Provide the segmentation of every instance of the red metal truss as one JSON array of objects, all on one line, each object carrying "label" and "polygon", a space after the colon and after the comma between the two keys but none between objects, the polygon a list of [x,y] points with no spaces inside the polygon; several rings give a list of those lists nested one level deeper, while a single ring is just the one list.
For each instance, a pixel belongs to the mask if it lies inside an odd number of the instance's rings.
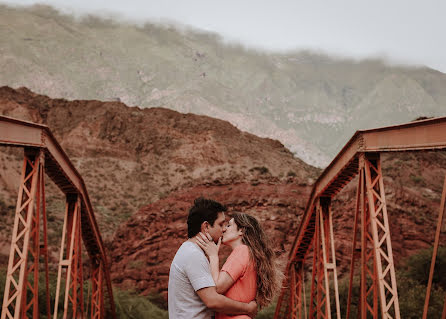
[{"label": "red metal truss", "polygon": [[330,207],[330,200],[326,198],[322,198],[316,205],[316,225],[313,246],[313,263],[309,312],[310,318],[315,316],[323,318],[332,318],[331,299],[330,295],[331,280],[333,284],[334,304],[335,308],[332,312],[336,313],[336,318],[340,319],[340,308],[335,255],[332,217]]},{"label": "red metal truss", "polygon": [[102,294],[103,296],[103,267],[100,261],[98,263],[92,264],[92,288],[91,319],[101,319],[104,318],[102,310],[103,306],[102,304],[103,300]]},{"label": "red metal truss", "polygon": [[[437,225],[434,242],[433,252],[430,269],[427,289],[423,311],[423,319],[428,319],[428,310],[431,290],[436,258],[438,250],[439,243],[441,230],[443,223],[446,198],[446,175],[445,177],[444,184],[442,194]],[[444,309],[443,307],[442,319],[446,319],[446,297],[445,295]]]},{"label": "red metal truss", "polygon": [[302,271],[296,269],[297,264],[291,268],[291,287],[290,287],[294,294],[290,294],[290,306],[289,310],[290,310],[289,316],[293,319],[301,319],[302,317],[304,307],[303,306],[304,301],[303,298],[303,291],[304,287],[303,282],[304,282],[302,277],[303,273]]},{"label": "red metal truss", "polygon": [[[345,311],[348,319],[352,314],[352,285],[356,262],[360,258],[360,268],[361,280],[358,316],[362,318],[400,318],[400,313],[387,210],[383,179],[381,168],[380,153],[387,152],[441,150],[446,149],[446,117],[412,122],[406,124],[356,132],[351,139],[323,172],[314,185],[289,255],[288,262],[285,272],[286,276],[276,307],[275,318],[295,318],[296,300],[300,300],[300,292],[295,289],[303,284],[298,281],[305,279],[305,275],[296,276],[296,266],[299,270],[311,254],[313,259],[312,280],[309,309],[309,318],[330,318],[335,314],[340,319],[340,310]],[[331,225],[330,200],[358,174],[359,175],[350,270],[350,283],[347,302],[344,309],[340,309],[338,298],[336,271],[334,243]],[[442,224],[445,190],[442,199],[442,207],[438,225]],[[333,269],[333,280],[329,279],[328,272]],[[330,286],[332,282],[334,296],[330,296]],[[427,293],[425,309],[428,305],[429,297]],[[438,246],[439,233],[434,244]],[[332,305],[336,305],[336,311],[332,309]],[[436,254],[434,248],[433,264]],[[437,226],[438,234],[441,228]]]},{"label": "red metal truss", "polygon": [[[31,286],[28,281],[28,275],[38,270],[35,267],[35,261],[38,260],[38,248],[39,244],[37,234],[39,230],[38,225],[39,218],[38,214],[38,210],[34,210],[34,203],[36,195],[36,190],[38,186],[41,152],[35,152],[32,154],[25,154],[21,180],[16,208],[7,274],[3,301],[2,314],[1,318],[17,318],[25,316],[28,309],[34,308],[33,313],[37,307],[37,283]],[[31,301],[27,305],[26,293],[28,286],[32,295]],[[31,237],[34,241],[29,250]],[[31,267],[28,267],[28,261],[30,261]],[[31,260],[27,260],[30,254]]]},{"label": "red metal truss", "polygon": [[[67,198],[66,210],[62,236],[61,247],[58,271],[55,306],[54,311],[54,318],[58,318],[58,304],[60,292],[61,280],[63,271],[66,270],[65,277],[65,294],[63,314],[64,318],[69,317],[84,318],[83,293],[82,263],[81,256],[81,237],[80,200],[77,198],[71,199]],[[78,312],[78,307],[80,311]]]},{"label": "red metal truss", "polygon": [[381,166],[381,162],[378,153],[370,156],[365,156],[364,163],[368,208],[368,217],[370,221],[374,252],[375,258],[373,258],[374,268],[374,273],[373,278],[378,281],[379,294],[381,309],[381,318],[385,319],[389,318],[400,318],[396,279],[393,261],[393,256],[387,210]]},{"label": "red metal truss", "polygon": [[[0,116],[0,145],[23,147],[25,151],[24,162],[16,209],[1,318],[21,318],[29,316],[39,318],[38,287],[39,256],[42,255],[44,260],[47,317],[51,317],[48,276],[47,224],[45,204],[44,174],[48,175],[66,196],[67,200],[59,266],[54,318],[58,317],[58,305],[62,276],[64,276],[65,288],[63,318],[84,318],[85,314],[83,291],[82,249],[84,245],[93,265],[101,265],[92,269],[93,300],[96,317],[104,317],[105,311],[104,297],[101,284],[105,284],[108,300],[109,315],[114,318],[115,312],[108,264],[103,244],[84,182],[82,178],[54,137],[47,126]],[[98,294],[98,279],[101,285],[100,291]],[[41,232],[43,228],[43,239]]]}]

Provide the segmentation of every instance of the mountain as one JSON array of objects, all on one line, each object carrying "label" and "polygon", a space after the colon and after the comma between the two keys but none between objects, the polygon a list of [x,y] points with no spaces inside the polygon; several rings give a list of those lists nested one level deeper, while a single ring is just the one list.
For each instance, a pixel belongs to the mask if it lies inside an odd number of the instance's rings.
[{"label": "mountain", "polygon": [[[320,171],[297,158],[278,141],[266,138],[261,138],[239,130],[228,122],[204,116],[180,113],[169,109],[129,107],[120,102],[104,102],[93,100],[74,100],[54,99],[36,94],[25,88],[16,90],[8,87],[0,87],[0,114],[47,125],[51,130],[85,181],[102,235],[106,241],[111,240],[116,229],[140,208],[168,196],[171,192],[200,185],[216,185],[242,183],[265,183],[311,185]],[[23,157],[22,149],[4,147],[0,151],[0,163],[3,168],[0,172],[0,248],[0,258],[7,256]],[[56,261],[63,222],[64,197],[51,182],[47,181],[47,207],[50,221],[49,232],[50,242],[54,244],[52,251],[53,256]]]},{"label": "mountain", "polygon": [[56,98],[118,101],[142,107],[164,107],[184,113],[207,115],[228,121],[241,130],[263,137],[269,137],[280,141],[299,158],[313,165],[324,167],[357,129],[402,123],[421,116],[439,116],[445,114],[446,100],[446,74],[424,67],[391,66],[377,59],[359,61],[336,58],[309,52],[276,53],[255,51],[238,45],[225,43],[216,35],[173,25],[133,24],[92,16],[77,18],[62,14],[49,6],[13,7],[2,5],[0,9],[0,84],[16,88],[24,86],[36,92]]}]

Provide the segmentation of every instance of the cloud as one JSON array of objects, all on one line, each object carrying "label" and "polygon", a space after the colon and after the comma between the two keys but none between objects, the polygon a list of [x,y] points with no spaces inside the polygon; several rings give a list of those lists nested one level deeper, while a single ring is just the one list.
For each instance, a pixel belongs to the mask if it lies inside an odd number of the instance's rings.
[{"label": "cloud", "polygon": [[90,14],[112,17],[118,20],[136,23],[153,22],[173,22],[199,29],[221,34],[226,41],[242,43],[247,46],[266,50],[281,51],[307,49],[321,51],[339,56],[359,58],[384,57],[394,63],[426,65],[446,73],[446,42],[444,34],[446,27],[446,20],[443,16],[446,11],[446,2],[438,0],[414,1],[394,0],[390,1],[378,0],[371,1],[343,0],[326,1],[318,0],[309,1],[287,0],[274,1],[268,0],[232,0],[220,1],[198,0],[130,0],[126,1],[112,0],[105,2],[101,0],[46,0],[42,1],[26,0],[15,0],[2,3],[21,5],[31,5],[37,3],[50,4],[63,12],[79,16]]}]

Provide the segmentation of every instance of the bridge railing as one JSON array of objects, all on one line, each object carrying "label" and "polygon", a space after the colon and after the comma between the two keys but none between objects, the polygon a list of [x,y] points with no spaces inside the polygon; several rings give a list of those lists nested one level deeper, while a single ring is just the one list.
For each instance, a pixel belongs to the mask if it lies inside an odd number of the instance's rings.
[{"label": "bridge railing", "polygon": [[[358,131],[354,135],[324,171],[314,185],[289,255],[286,270],[286,276],[276,309],[275,318],[331,318],[332,313],[336,313],[336,318],[341,319],[341,314],[337,278],[336,255],[334,242],[331,203],[332,198],[344,188],[354,177],[358,176],[358,181],[353,228],[353,237],[350,267],[350,282],[347,303],[342,313],[349,319],[352,299],[352,283],[356,265],[359,264],[360,277],[359,316],[363,318],[400,318],[400,313],[391,239],[381,164],[381,153],[389,152],[446,150],[446,117],[417,121],[401,125]],[[425,301],[423,319],[427,318],[429,299],[444,210],[446,191],[446,178],[445,178],[428,285]],[[310,302],[306,305],[304,282],[304,264],[310,257],[312,262]],[[446,318],[446,302],[444,314]]]},{"label": "bridge railing", "polygon": [[[84,181],[47,126],[0,116],[0,145],[24,148],[24,156],[20,184],[15,213],[3,301],[1,318],[22,318],[32,314],[34,318],[39,318],[38,294],[39,288],[39,260],[43,259],[45,274],[46,306],[48,318],[57,318],[61,315],[65,318],[104,318],[107,305],[108,316],[115,317],[115,311],[108,263],[103,243]],[[59,259],[56,292],[53,313],[50,306],[47,224],[45,193],[45,175],[49,177],[65,195],[65,208]],[[82,248],[84,244],[90,260],[91,285],[92,289],[89,310],[84,305],[83,287],[84,275],[82,257]],[[60,296],[64,297],[64,308],[59,310],[58,306]]]}]

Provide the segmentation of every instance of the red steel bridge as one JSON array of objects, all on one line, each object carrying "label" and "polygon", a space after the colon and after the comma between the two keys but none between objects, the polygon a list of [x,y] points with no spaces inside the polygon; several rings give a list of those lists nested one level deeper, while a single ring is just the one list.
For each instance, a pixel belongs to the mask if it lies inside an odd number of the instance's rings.
[{"label": "red steel bridge", "polygon": [[[46,126],[0,116],[0,145],[24,148],[24,158],[20,186],[17,201],[3,302],[1,319],[20,318],[28,316],[39,317],[38,293],[39,259],[44,261],[47,318],[96,318],[115,317],[115,312],[108,264],[103,244],[84,182],[50,131]],[[352,298],[352,279],[358,263],[361,280],[358,318],[400,318],[398,296],[382,171],[380,154],[386,152],[444,150],[446,146],[446,117],[413,122],[402,125],[356,132],[315,183],[290,253],[286,270],[286,276],[275,314],[275,318],[341,318],[336,266],[331,199],[358,174],[358,181],[350,270],[350,283],[347,304],[342,305],[342,313],[350,319],[350,306]],[[47,219],[45,205],[45,173],[65,195],[66,199],[58,272],[56,294],[53,305],[58,305],[60,296],[64,296],[64,308],[59,310],[56,306],[51,312],[48,271]],[[443,219],[446,191],[446,178],[442,194],[424,310],[423,319],[427,319],[427,315],[435,261]],[[89,310],[84,304],[83,287],[82,250],[83,244],[89,256],[92,291]],[[309,260],[312,264],[310,300],[306,306],[304,283],[304,264]],[[446,318],[446,308],[441,318]]]},{"label": "red steel bridge", "polygon": [[[50,131],[47,126],[0,116],[0,145],[24,148],[24,157],[15,215],[2,309],[1,319],[24,318],[28,317],[39,318],[38,292],[39,288],[39,268],[44,268],[45,282],[47,318],[116,318],[108,264],[104,247],[84,181]],[[66,196],[65,212],[58,269],[56,292],[52,314],[49,286],[47,227],[47,219],[45,201],[45,175],[49,177]],[[89,256],[91,287],[91,298],[88,309],[84,303],[83,289],[84,277],[82,255],[83,244]],[[64,299],[64,306],[61,310],[57,306],[62,295]],[[38,265],[41,259],[44,265]]]},{"label": "red steel bridge", "polygon": [[[388,216],[381,164],[381,154],[388,152],[429,151],[446,149],[446,117],[417,121],[401,125],[361,131],[357,131],[318,179],[313,188],[289,255],[286,270],[286,275],[275,313],[275,319],[282,318],[352,318],[352,284],[355,271],[360,273],[360,291],[357,318],[365,318],[401,319],[389,223],[389,219],[397,216]],[[347,304],[340,305],[331,206],[331,200],[356,176],[358,176],[356,206],[353,223],[352,246]],[[430,294],[444,211],[446,191],[446,178],[445,178],[435,236],[433,252],[422,319],[427,319]],[[306,268],[311,268],[310,281],[311,291],[306,293],[305,284]],[[446,318],[446,302],[441,318]],[[305,267],[306,263],[312,263],[310,267]]]}]

